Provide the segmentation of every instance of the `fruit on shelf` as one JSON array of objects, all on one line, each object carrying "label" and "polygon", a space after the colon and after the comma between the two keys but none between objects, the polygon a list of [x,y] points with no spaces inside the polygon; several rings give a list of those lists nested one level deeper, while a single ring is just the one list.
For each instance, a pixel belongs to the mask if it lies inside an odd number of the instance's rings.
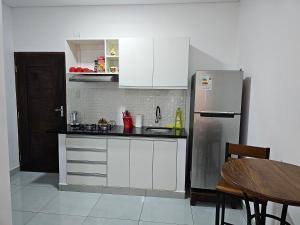
[{"label": "fruit on shelf", "polygon": [[69,70],[69,72],[75,72],[76,70],[76,68],[74,67],[70,67]]},{"label": "fruit on shelf", "polygon": [[85,72],[90,72],[88,73],[93,72],[95,71],[88,68],[76,67],[70,67],[69,70],[69,72],[75,72],[76,74],[76,72],[80,73]]}]

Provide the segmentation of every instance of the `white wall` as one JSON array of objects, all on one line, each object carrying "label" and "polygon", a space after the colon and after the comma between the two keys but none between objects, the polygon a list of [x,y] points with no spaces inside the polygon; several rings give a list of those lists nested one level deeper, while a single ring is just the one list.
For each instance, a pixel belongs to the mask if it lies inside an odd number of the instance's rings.
[{"label": "white wall", "polygon": [[[237,55],[237,38],[239,3],[214,3],[206,4],[150,5],[126,6],[71,7],[31,8],[14,8],[13,13],[14,47],[15,51],[64,51],[64,40],[73,37],[116,37],[139,36],[157,37],[162,36],[187,36],[191,37],[190,57],[189,67],[190,71],[190,75],[200,69],[236,69]],[[186,113],[189,114],[189,96],[187,96]],[[188,122],[188,116],[185,121]]]},{"label": "white wall", "polygon": [[[240,23],[240,64],[245,70],[247,76],[251,77],[251,90],[249,119],[248,144],[267,146],[271,146],[271,158],[288,162],[300,165],[300,155],[299,146],[300,134],[299,130],[300,126],[300,103],[299,105],[300,94],[299,90],[300,84],[299,68],[300,52],[300,28],[299,24],[300,18],[300,0],[241,0]],[[290,214],[296,224],[300,224],[300,208],[291,208]]]},{"label": "white wall", "polygon": [[14,62],[14,58],[13,53],[14,52],[13,45],[13,41],[12,18],[12,9],[4,4],[3,7],[3,30],[4,30],[3,34],[4,38],[3,37],[4,47],[4,62],[5,78],[6,76],[5,83],[6,89],[7,109],[8,131],[9,154],[10,164],[10,169],[19,168],[19,159],[18,138],[17,115],[16,101],[15,84]]},{"label": "white wall", "polygon": [[11,203],[9,171],[9,163],[8,144],[7,123],[7,119],[5,91],[5,80],[3,67],[4,63],[3,50],[3,40],[2,9],[2,1],[0,1],[0,106],[1,104],[0,113],[0,225],[12,225],[11,214]]},{"label": "white wall", "polygon": [[226,68],[232,68],[236,61],[236,36],[237,30],[239,3],[218,3],[215,4],[162,5],[134,6],[113,6],[91,7],[62,7],[40,8],[19,8],[13,9],[14,27],[14,43],[16,51],[64,51],[64,40],[80,33],[81,37],[130,36],[190,36],[192,49],[191,68],[192,73],[195,69]]}]

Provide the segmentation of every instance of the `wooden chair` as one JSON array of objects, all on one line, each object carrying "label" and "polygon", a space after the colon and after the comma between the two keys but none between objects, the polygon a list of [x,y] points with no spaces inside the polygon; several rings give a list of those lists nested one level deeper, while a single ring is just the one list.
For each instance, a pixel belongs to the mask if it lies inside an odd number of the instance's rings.
[{"label": "wooden chair", "polygon": [[[254,158],[269,159],[270,153],[270,148],[265,148],[236,144],[226,143],[226,148],[225,161],[233,160],[237,158],[251,157]],[[225,199],[226,195],[232,196],[237,198],[244,199],[244,193],[236,187],[232,185],[227,183],[222,177],[216,187],[216,189],[218,194],[218,198],[216,206],[216,212],[215,225],[220,225],[220,205],[222,206],[221,225],[232,225],[224,221],[225,215],[225,203],[226,205]],[[251,214],[250,210],[250,206],[246,204],[247,214],[249,215]],[[251,225],[251,218],[247,218],[247,225]]]}]

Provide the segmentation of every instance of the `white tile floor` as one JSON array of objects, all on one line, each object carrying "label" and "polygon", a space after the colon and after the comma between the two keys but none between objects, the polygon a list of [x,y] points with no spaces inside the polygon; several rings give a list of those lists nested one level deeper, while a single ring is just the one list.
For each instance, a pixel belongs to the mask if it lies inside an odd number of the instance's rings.
[{"label": "white tile floor", "polygon": [[[206,205],[190,207],[189,200],[151,197],[103,194],[71,192],[62,192],[57,190],[58,174],[52,174],[25,172],[20,172],[11,177],[13,217],[13,225],[114,225],[214,225],[215,211],[214,205]],[[226,214],[226,220],[237,225],[245,225],[246,222],[241,211],[237,210],[227,209]]]}]

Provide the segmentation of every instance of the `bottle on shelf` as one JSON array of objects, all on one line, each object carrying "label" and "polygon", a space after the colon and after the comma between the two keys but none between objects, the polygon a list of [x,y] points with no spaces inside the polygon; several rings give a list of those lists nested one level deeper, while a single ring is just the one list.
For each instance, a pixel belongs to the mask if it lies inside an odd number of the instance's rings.
[{"label": "bottle on shelf", "polygon": [[178,107],[176,111],[175,122],[175,129],[182,129],[182,112],[180,108]]},{"label": "bottle on shelf", "polygon": [[98,72],[105,72],[105,57],[103,56],[99,56],[97,60],[98,62]]},{"label": "bottle on shelf", "polygon": [[94,63],[94,72],[98,72],[98,60],[95,60]]}]

